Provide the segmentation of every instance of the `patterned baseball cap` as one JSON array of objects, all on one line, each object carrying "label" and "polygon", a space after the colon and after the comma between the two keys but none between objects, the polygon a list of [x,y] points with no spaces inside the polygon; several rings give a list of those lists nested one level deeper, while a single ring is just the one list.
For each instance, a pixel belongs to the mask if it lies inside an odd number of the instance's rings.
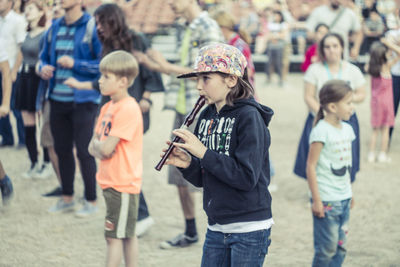
[{"label": "patterned baseball cap", "polygon": [[187,78],[194,77],[201,73],[208,72],[219,72],[238,76],[239,77],[243,77],[247,62],[245,57],[240,50],[233,46],[227,44],[219,43],[215,43],[208,45],[201,48],[197,57],[194,63],[194,72],[183,74],[176,77],[179,78]]}]

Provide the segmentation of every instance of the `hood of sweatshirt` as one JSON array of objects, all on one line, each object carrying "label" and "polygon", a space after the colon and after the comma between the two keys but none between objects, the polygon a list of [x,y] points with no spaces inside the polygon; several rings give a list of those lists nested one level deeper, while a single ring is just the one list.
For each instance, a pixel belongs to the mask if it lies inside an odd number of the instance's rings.
[{"label": "hood of sweatshirt", "polygon": [[[222,115],[225,113],[228,113],[235,109],[248,105],[254,106],[258,111],[262,117],[266,126],[268,127],[272,117],[274,113],[272,109],[257,102],[256,102],[254,98],[250,98],[246,99],[241,99],[234,101],[234,105],[232,106],[225,105],[220,111],[219,114]],[[215,110],[215,105],[213,107]]]}]

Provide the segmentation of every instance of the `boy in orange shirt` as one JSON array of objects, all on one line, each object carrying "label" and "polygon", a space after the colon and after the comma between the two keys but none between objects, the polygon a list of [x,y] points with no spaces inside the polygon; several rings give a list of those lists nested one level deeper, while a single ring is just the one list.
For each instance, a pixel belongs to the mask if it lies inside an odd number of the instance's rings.
[{"label": "boy in orange shirt", "polygon": [[107,244],[107,266],[119,266],[122,259],[123,253],[126,266],[137,266],[138,247],[135,229],[138,210],[138,197],[141,189],[142,179],[142,155],[143,133],[142,113],[136,100],[128,94],[128,88],[133,82],[138,73],[138,64],[132,54],[119,50],[106,55],[100,62],[101,77],[99,81],[101,94],[110,96],[111,100],[102,107],[89,148],[90,154],[101,160],[96,177],[97,181],[102,189],[106,204],[105,233]]}]

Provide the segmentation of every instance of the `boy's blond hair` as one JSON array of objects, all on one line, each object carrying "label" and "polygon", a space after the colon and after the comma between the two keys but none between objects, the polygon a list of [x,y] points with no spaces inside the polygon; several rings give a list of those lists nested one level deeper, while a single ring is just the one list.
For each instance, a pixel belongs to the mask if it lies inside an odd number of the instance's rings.
[{"label": "boy's blond hair", "polygon": [[137,62],[133,55],[125,51],[121,50],[117,50],[108,54],[101,60],[100,65],[100,71],[103,73],[111,73],[119,77],[126,77],[128,80],[129,86],[132,84],[139,72],[139,67]]}]

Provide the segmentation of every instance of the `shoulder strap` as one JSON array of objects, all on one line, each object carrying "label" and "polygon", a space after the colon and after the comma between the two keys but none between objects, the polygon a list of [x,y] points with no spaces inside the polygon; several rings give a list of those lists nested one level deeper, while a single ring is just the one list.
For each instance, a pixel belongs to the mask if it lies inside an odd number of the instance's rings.
[{"label": "shoulder strap", "polygon": [[330,31],[336,24],[344,13],[345,9],[345,7],[342,7],[334,19],[329,26]]}]

